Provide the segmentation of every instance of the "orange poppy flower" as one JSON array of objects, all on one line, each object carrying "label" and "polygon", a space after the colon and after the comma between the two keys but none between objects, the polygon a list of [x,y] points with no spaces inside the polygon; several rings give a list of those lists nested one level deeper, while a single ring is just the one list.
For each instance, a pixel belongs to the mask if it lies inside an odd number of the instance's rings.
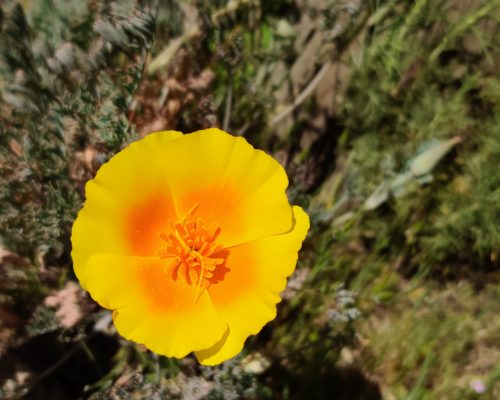
[{"label": "orange poppy flower", "polygon": [[309,228],[309,216],[299,207],[290,205],[285,193],[288,181],[285,171],[274,159],[262,151],[255,149],[241,137],[235,137],[217,129],[209,129],[185,135],[172,131],[154,133],[130,145],[102,166],[93,180],[86,184],[86,201],[73,226],[72,238],[74,270],[81,284],[100,305],[113,311],[114,324],[121,335],[165,356],[181,358],[194,351],[200,363],[207,365],[217,364],[238,354],[248,336],[259,332],[264,325],[276,316],[276,307],[287,278],[294,270],[299,250]]}]

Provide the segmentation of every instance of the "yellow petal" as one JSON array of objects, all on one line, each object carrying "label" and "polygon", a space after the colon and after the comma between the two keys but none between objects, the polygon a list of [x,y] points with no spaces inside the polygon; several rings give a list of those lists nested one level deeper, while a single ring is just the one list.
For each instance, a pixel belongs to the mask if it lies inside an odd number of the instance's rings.
[{"label": "yellow petal", "polygon": [[286,278],[291,275],[295,267],[299,250],[309,228],[309,219],[307,215],[300,207],[294,206],[293,211],[295,218],[295,224],[290,232],[255,241],[231,248],[226,264],[229,269],[222,282],[210,286],[208,290],[216,309],[227,322],[229,326],[229,335],[210,348],[195,353],[200,363],[207,365],[214,365],[224,361],[234,356],[240,352],[248,336],[258,333],[266,323],[275,318],[276,314],[276,305],[280,300],[279,293],[286,287]]},{"label": "yellow petal", "polygon": [[174,200],[175,206],[179,215],[185,215],[198,203],[195,217],[200,217],[205,221],[221,228],[218,242],[226,247],[236,245],[287,231],[291,228],[293,217],[285,191],[288,184],[288,179],[282,166],[265,152],[255,149],[243,138],[230,135],[218,129],[213,128],[182,136],[182,140],[177,140],[158,150],[158,156],[161,160]]},{"label": "yellow petal", "polygon": [[94,179],[89,181],[86,186],[86,201],[73,226],[72,237],[72,255],[75,273],[85,288],[84,270],[86,262],[92,254],[154,255],[154,250],[162,245],[158,235],[159,226],[167,219],[175,216],[169,188],[166,182],[163,170],[159,165],[159,161],[150,155],[155,153],[156,149],[175,139],[182,137],[180,132],[166,131],[152,134],[140,141],[134,143],[111,159],[100,168]]},{"label": "yellow petal", "polygon": [[195,350],[202,349],[215,344],[227,333],[227,324],[215,309],[206,290],[200,292],[196,286],[187,284],[184,279],[173,279],[173,266],[170,260],[154,258],[107,255],[98,255],[90,258],[86,267],[87,287],[92,297],[103,307],[114,310],[113,319],[118,332],[127,339],[143,344],[156,353],[167,356],[180,358]]}]

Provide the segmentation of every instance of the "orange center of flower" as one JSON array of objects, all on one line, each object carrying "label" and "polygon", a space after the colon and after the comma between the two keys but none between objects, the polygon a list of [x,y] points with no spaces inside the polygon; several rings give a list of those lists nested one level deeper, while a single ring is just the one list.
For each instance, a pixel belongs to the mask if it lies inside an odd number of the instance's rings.
[{"label": "orange center of flower", "polygon": [[197,285],[198,289],[205,285],[204,279],[212,282],[218,280],[216,276],[217,270],[222,267],[226,260],[228,252],[223,250],[223,246],[217,244],[216,240],[221,231],[218,227],[212,232],[201,218],[194,219],[193,215],[199,205],[197,204],[190,210],[181,222],[168,221],[171,231],[169,234],[161,233],[159,237],[166,242],[166,248],[162,249],[157,252],[160,258],[172,258],[172,276],[174,280],[181,278],[191,285]]}]

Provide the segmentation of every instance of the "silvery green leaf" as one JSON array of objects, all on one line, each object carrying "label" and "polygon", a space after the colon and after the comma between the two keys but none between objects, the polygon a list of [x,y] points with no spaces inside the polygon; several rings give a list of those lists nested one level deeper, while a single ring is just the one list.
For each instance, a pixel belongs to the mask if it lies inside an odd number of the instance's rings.
[{"label": "silvery green leaf", "polygon": [[396,197],[399,197],[403,195],[407,192],[407,185],[410,180],[413,179],[413,175],[409,172],[399,174],[391,183],[390,186],[390,190],[392,194]]},{"label": "silvery green leaf", "polygon": [[416,177],[417,182],[421,185],[424,185],[429,183],[433,181],[433,177],[431,174],[427,174],[422,176]]},{"label": "silvery green leaf", "polygon": [[335,218],[334,219],[332,222],[332,226],[338,226],[346,223],[352,219],[353,219],[356,214],[354,212],[350,211],[349,211]]},{"label": "silvery green leaf", "polygon": [[377,208],[382,204],[388,200],[389,196],[389,189],[387,184],[384,180],[366,200],[363,205],[363,210],[373,210]]},{"label": "silvery green leaf", "polygon": [[439,142],[434,145],[430,148],[419,155],[411,162],[410,166],[410,170],[413,175],[418,177],[430,173],[434,169],[437,164],[456,144],[460,143],[463,139],[459,136],[456,136],[448,140]]}]

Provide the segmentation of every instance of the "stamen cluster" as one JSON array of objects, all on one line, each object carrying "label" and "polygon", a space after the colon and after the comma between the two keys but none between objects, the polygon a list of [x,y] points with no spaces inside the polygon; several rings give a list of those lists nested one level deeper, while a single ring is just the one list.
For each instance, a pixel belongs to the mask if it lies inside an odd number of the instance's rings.
[{"label": "stamen cluster", "polygon": [[209,279],[213,277],[217,267],[223,264],[226,259],[219,253],[223,250],[223,246],[216,244],[216,240],[221,230],[217,227],[212,234],[201,217],[194,220],[193,215],[197,207],[196,205],[185,217],[182,222],[169,221],[171,232],[167,234],[161,232],[160,236],[167,244],[166,248],[159,251],[158,254],[161,258],[173,258],[173,279],[177,280],[180,276],[190,285],[196,284],[199,288],[205,279]]}]

